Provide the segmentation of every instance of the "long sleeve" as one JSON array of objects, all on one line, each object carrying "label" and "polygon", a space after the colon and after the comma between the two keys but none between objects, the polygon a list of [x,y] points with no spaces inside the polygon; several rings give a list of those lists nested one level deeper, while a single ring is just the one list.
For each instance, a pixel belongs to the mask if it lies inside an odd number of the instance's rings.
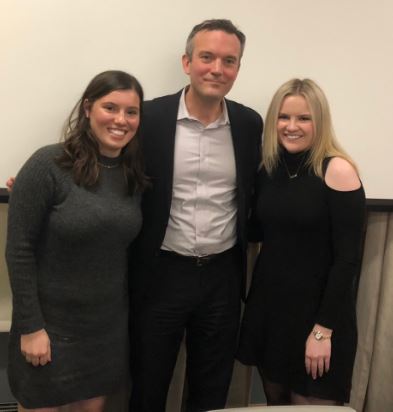
[{"label": "long sleeve", "polygon": [[325,289],[317,316],[316,322],[324,326],[334,330],[347,310],[348,305],[354,305],[354,286],[359,273],[361,258],[361,246],[365,220],[365,196],[363,186],[357,190],[347,192],[337,191],[327,187],[330,218],[333,259],[329,272]]},{"label": "long sleeve", "polygon": [[50,170],[54,159],[48,155],[48,149],[44,148],[39,150],[27,161],[18,174],[10,197],[8,221],[6,256],[13,298],[13,326],[21,333],[31,333],[44,327],[45,323],[41,311],[37,283],[37,272],[36,249],[39,244],[41,234],[52,205],[55,186]]}]

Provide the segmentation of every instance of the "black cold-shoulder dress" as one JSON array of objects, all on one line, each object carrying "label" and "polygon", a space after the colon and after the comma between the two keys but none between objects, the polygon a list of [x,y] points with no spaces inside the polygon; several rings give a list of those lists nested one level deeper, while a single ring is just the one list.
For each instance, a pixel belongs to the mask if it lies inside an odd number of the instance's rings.
[{"label": "black cold-shoulder dress", "polygon": [[[260,172],[256,190],[257,194],[251,233],[262,241],[262,248],[256,264],[250,289],[247,299],[241,331],[238,358],[242,363],[259,366],[270,381],[287,385],[298,394],[348,402],[351,385],[352,372],[357,342],[355,303],[356,286],[361,256],[361,244],[365,213],[365,197],[363,188],[347,192],[334,191],[305,166],[308,153],[292,154],[282,152],[278,167],[270,177],[263,168]],[[333,329],[330,371],[314,381],[305,371],[305,342],[315,323]],[[289,174],[294,174],[298,175],[290,179]],[[325,171],[329,160],[325,159]]]}]

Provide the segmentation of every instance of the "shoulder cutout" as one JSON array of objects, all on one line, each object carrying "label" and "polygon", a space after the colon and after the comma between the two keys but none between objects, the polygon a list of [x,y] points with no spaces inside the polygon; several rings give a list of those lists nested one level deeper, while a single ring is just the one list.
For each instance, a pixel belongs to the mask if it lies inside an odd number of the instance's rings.
[{"label": "shoulder cutout", "polygon": [[342,191],[349,191],[359,189],[361,185],[361,183],[356,171],[352,165],[346,160],[342,158],[338,157],[334,157],[329,162],[325,176],[325,183],[331,188],[335,190]]}]

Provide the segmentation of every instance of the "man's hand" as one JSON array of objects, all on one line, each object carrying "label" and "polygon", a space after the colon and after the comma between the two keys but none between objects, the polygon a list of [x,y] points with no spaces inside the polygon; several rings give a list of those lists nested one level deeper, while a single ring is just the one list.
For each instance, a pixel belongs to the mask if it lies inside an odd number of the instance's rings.
[{"label": "man's hand", "polygon": [[8,192],[11,192],[15,181],[15,177],[11,177],[6,181],[6,185]]},{"label": "man's hand", "polygon": [[49,337],[44,328],[38,331],[33,333],[21,335],[21,351],[27,362],[32,363],[33,366],[43,366],[51,361],[51,350]]}]

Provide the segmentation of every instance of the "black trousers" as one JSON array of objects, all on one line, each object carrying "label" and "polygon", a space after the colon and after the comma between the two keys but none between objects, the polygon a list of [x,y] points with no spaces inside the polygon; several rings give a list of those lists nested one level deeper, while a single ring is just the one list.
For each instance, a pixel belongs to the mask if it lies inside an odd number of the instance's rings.
[{"label": "black trousers", "polygon": [[239,248],[235,247],[207,261],[163,252],[159,258],[158,269],[143,299],[138,299],[131,316],[132,363],[131,370],[133,385],[130,406],[131,412],[164,412],[167,395],[182,338],[186,331],[186,347],[187,355],[186,372],[188,387],[187,412],[193,412],[224,408],[233,368],[234,356],[236,350],[240,310],[241,261]]}]

